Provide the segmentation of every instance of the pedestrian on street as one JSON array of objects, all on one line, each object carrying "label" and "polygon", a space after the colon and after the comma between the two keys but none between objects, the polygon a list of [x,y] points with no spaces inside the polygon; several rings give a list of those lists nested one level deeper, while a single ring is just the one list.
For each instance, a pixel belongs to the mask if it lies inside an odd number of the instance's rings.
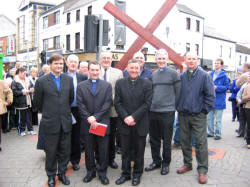
[{"label": "pedestrian on street", "polygon": [[140,70],[140,65],[138,61],[133,59],[128,62],[127,70],[129,74],[129,77],[118,80],[115,87],[115,107],[118,114],[122,121],[118,127],[119,132],[121,137],[122,159],[122,174],[120,178],[116,180],[116,184],[118,185],[122,184],[126,181],[131,179],[131,152],[134,151],[135,156],[134,161],[134,165],[132,175],[132,185],[135,186],[140,184],[140,179],[143,172],[144,166],[144,155],[146,142],[146,138],[149,128],[149,110],[151,105],[152,95],[152,85],[151,81],[146,79],[139,76]]},{"label": "pedestrian on street", "polygon": [[48,74],[43,76],[37,80],[35,86],[34,99],[34,103],[38,110],[42,112],[42,118],[40,122],[41,127],[44,135],[44,150],[46,154],[45,167],[46,172],[48,177],[48,187],[55,187],[55,176],[58,175],[58,178],[63,184],[68,185],[70,184],[70,180],[65,175],[70,157],[71,145],[72,115],[71,117],[71,104],[74,99],[74,92],[73,79],[65,74],[62,74],[64,63],[63,57],[57,54],[53,54],[49,59],[49,63],[51,72]]},{"label": "pedestrian on street", "polygon": [[246,103],[244,109],[245,107],[245,112],[247,123],[247,136],[246,140],[247,144],[247,148],[250,149],[250,73],[248,73],[248,80],[247,84],[244,89],[242,97],[243,102],[245,102]]},{"label": "pedestrian on street", "polygon": [[[226,93],[229,88],[229,80],[226,74],[226,71],[222,69],[224,63],[222,59],[217,59],[214,66],[215,70],[210,73],[210,75],[213,80],[214,84],[214,88],[216,96],[215,102],[214,105],[213,110],[210,111],[207,117],[208,129],[208,137],[214,137],[215,140],[220,140],[222,136],[221,130],[222,128],[222,119],[223,111],[226,107]],[[215,125],[214,124],[214,118],[215,120]],[[214,125],[215,129],[214,131]]]},{"label": "pedestrian on street", "polygon": [[212,79],[207,72],[205,72],[202,68],[198,67],[198,58],[196,53],[188,52],[185,57],[185,61],[188,68],[181,76],[181,92],[177,110],[179,113],[180,130],[181,146],[183,154],[184,160],[184,166],[177,170],[177,174],[182,174],[188,171],[192,170],[192,144],[191,146],[192,133],[195,137],[196,143],[195,153],[196,151],[196,159],[198,163],[198,167],[197,168],[199,176],[198,177],[198,182],[202,184],[207,183],[208,161],[207,129],[207,115],[209,111],[213,109],[215,97],[214,87]]},{"label": "pedestrian on street", "polygon": [[0,151],[2,151],[1,142],[1,136],[2,124],[2,120],[3,114],[7,113],[7,106],[8,106],[9,104],[10,106],[13,101],[13,95],[12,91],[9,87],[7,83],[7,82],[3,81],[5,80],[0,80]]},{"label": "pedestrian on street", "polygon": [[[107,178],[108,156],[108,145],[110,130],[110,110],[112,102],[112,88],[111,84],[106,81],[99,79],[101,69],[100,64],[96,61],[90,61],[88,65],[89,73],[89,80],[84,81],[79,84],[77,88],[77,103],[79,110],[85,134],[85,143],[86,141],[85,150],[85,160],[86,164],[87,174],[83,179],[83,182],[86,183],[90,182],[94,178],[96,177],[96,170],[98,174],[101,183],[105,185],[109,184],[109,179]],[[104,136],[100,136],[90,133],[90,129],[95,130],[100,124],[106,125],[106,131]],[[95,158],[95,152],[98,151],[99,155],[96,165]]]},{"label": "pedestrian on street", "polygon": [[[158,68],[152,75],[153,93],[152,99],[152,103],[150,109],[150,120],[149,133],[150,139],[151,153],[153,161],[150,165],[145,168],[145,171],[151,171],[161,167],[161,175],[165,175],[169,173],[169,167],[171,160],[171,145],[173,133],[173,127],[175,116],[175,111],[179,100],[181,85],[180,77],[176,71],[170,68],[169,68],[167,64],[169,60],[167,50],[161,49],[156,52],[155,58]],[[160,153],[161,143],[163,147],[162,152],[162,158]]]}]

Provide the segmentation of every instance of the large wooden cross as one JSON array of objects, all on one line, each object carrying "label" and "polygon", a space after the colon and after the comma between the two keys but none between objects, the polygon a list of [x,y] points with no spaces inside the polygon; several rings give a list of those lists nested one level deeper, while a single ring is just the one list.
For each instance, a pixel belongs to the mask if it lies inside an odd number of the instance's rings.
[{"label": "large wooden cross", "polygon": [[121,59],[116,66],[116,68],[123,70],[126,68],[128,60],[130,60],[133,56],[133,54],[140,50],[146,41],[156,48],[157,49],[163,48],[167,50],[169,55],[169,59],[179,66],[181,69],[182,67],[181,63],[182,64],[184,60],[184,59],[173,50],[160,40],[152,34],[159,25],[160,23],[166,16],[173,7],[176,4],[177,0],[166,0],[165,2],[146,27],[146,28],[143,27],[130,17],[117,7],[108,1],[104,7],[105,11],[106,10],[116,18],[132,30],[139,35],[139,36]]}]

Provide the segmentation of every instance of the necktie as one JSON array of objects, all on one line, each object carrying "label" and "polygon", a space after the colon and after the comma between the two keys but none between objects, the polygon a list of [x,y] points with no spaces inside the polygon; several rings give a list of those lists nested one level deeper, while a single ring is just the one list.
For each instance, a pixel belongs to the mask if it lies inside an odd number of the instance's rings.
[{"label": "necktie", "polygon": [[105,69],[104,72],[104,80],[107,81],[107,69]]}]

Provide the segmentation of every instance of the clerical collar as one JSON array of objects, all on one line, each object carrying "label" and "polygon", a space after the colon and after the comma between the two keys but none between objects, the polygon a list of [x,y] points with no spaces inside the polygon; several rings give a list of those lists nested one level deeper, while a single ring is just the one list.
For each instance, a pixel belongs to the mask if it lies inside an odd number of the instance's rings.
[{"label": "clerical collar", "polygon": [[91,83],[95,83],[98,82],[98,79],[96,80],[89,79]]}]

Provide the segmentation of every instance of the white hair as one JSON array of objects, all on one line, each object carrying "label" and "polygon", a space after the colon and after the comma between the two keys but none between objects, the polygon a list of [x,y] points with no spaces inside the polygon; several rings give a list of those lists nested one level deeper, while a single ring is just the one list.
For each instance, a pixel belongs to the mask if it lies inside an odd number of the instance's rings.
[{"label": "white hair", "polygon": [[133,59],[134,58],[138,56],[140,56],[144,58],[145,61],[145,57],[143,53],[139,51],[137,52],[133,55]]},{"label": "white hair", "polygon": [[42,66],[42,70],[47,69],[45,68],[49,68],[49,65],[45,64]]},{"label": "white hair", "polygon": [[156,51],[155,54],[156,58],[159,54],[166,55],[167,58],[169,58],[168,53],[165,49],[160,49]]},{"label": "white hair", "polygon": [[88,62],[84,61],[81,61],[79,66],[83,65],[88,66]]},{"label": "white hair", "polygon": [[74,55],[76,54],[72,54],[68,56],[67,59],[68,62],[72,60],[72,61],[76,61],[79,62],[79,60],[78,56]]}]

